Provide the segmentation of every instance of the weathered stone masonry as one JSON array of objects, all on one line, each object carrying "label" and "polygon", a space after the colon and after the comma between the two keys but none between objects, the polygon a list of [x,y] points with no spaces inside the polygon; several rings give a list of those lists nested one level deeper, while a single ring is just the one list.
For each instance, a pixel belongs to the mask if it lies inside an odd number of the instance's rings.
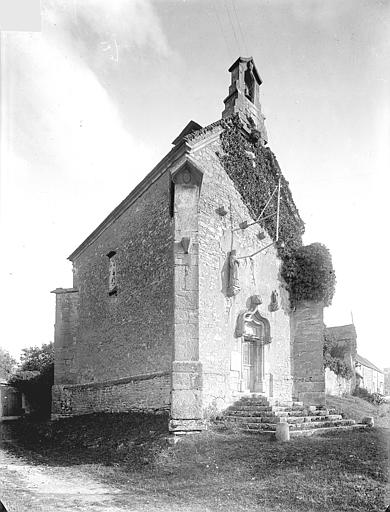
[{"label": "weathered stone masonry", "polygon": [[[87,410],[118,410],[117,400],[127,409],[139,403],[146,403],[152,409],[167,408],[170,402],[170,377],[144,380],[141,388],[130,383],[113,385],[107,384],[108,393],[102,391],[102,385],[118,379],[164,372],[170,375],[173,346],[173,276],[172,227],[173,221],[170,210],[170,176],[164,173],[133,203],[89,244],[77,251],[71,256],[74,266],[74,290],[57,290],[55,387],[53,392],[53,415],[85,413],[87,398],[80,399],[86,393],[92,401]],[[117,295],[108,295],[108,268],[110,251],[116,251],[118,284]],[[64,384],[83,385],[97,383],[98,387],[77,388],[67,387],[67,401],[73,403],[67,413],[61,406],[61,388],[56,386]],[[155,393],[159,400],[144,400],[145,390],[152,397]],[[111,407],[101,399],[103,395],[112,397]],[[123,401],[124,388],[134,395]]]},{"label": "weathered stone masonry", "polygon": [[[281,261],[267,231],[260,237],[258,223],[245,229],[238,228],[242,221],[253,221],[243,199],[220,163],[222,123],[218,122],[203,129],[191,121],[174,142],[174,148],[128,196],[68,258],[73,262],[74,280],[72,289],[56,289],[55,360],[55,383],[53,389],[53,417],[92,413],[138,410],[155,412],[169,411],[171,432],[198,431],[204,427],[204,419],[218,414],[244,394],[255,392],[282,402],[289,402],[294,397],[310,404],[322,404],[324,395],[324,377],[322,365],[322,304],[305,304],[294,312],[290,310],[288,293],[280,276]],[[267,137],[259,100],[260,78],[251,59],[240,58],[231,66],[232,80],[222,117],[238,114],[248,130],[254,125],[260,131],[262,143],[266,143]],[[234,290],[230,289],[232,254],[237,283]]]}]

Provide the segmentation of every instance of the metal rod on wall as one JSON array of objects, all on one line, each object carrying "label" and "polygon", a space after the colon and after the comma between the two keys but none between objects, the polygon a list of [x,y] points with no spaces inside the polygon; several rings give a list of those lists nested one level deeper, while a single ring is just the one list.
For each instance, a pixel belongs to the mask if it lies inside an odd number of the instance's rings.
[{"label": "metal rod on wall", "polygon": [[[238,228],[233,229],[233,231],[238,231],[244,229],[257,223],[261,220],[264,220],[264,218],[262,219],[262,216],[264,212],[270,203],[275,193],[278,188],[278,186],[277,185],[268,200],[266,204],[263,208],[260,214],[255,221],[246,225],[245,228],[238,227]],[[265,217],[268,218],[268,217],[269,216]]]},{"label": "metal rod on wall", "polygon": [[281,181],[281,176],[279,176],[278,187],[277,207],[276,229],[276,241],[278,241],[279,237],[279,231],[280,213],[280,199]]}]

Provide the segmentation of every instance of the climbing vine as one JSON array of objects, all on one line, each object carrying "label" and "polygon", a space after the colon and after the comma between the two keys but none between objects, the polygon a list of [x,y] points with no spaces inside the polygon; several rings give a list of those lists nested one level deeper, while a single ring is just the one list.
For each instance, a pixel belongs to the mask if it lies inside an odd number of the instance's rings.
[{"label": "climbing vine", "polygon": [[[323,301],[326,306],[330,304],[334,293],[335,277],[329,251],[322,244],[312,244],[306,247],[302,246],[302,236],[304,232],[304,224],[294,203],[288,182],[282,174],[275,156],[270,149],[262,144],[260,134],[255,128],[248,134],[237,115],[222,121],[223,131],[221,135],[222,151],[220,158],[221,162],[228,175],[232,180],[253,218],[257,219],[269,200],[268,212],[276,212],[277,206],[277,193],[270,198],[277,185],[280,177],[281,181],[281,190],[279,236],[276,246],[283,263],[281,274],[285,281],[290,294],[290,299],[292,306],[303,300]],[[259,223],[276,242],[276,218],[265,216]]]},{"label": "climbing vine", "polygon": [[338,341],[329,333],[325,331],[324,334],[323,355],[324,357],[324,367],[332,370],[335,374],[340,376],[346,379],[351,379],[353,375],[353,371],[351,367],[341,358],[339,353]]}]

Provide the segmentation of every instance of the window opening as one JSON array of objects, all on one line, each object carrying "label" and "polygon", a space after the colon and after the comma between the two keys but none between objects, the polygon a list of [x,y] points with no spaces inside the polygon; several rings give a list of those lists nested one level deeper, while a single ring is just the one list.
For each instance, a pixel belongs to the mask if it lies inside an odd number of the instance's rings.
[{"label": "window opening", "polygon": [[116,252],[112,251],[107,254],[107,255],[109,259],[109,295],[116,295],[117,293],[117,278],[116,257]]}]

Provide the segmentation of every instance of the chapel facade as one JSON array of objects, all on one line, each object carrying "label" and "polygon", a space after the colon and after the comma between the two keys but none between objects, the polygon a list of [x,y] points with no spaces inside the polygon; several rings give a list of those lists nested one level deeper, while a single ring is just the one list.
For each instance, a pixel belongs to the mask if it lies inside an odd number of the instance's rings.
[{"label": "chapel facade", "polygon": [[[202,429],[205,419],[219,414],[241,396],[259,394],[280,403],[287,403],[295,399],[311,405],[322,405],[326,399],[322,351],[323,341],[323,307],[321,303],[304,302],[292,310],[287,289],[281,275],[281,261],[273,237],[256,222],[245,198],[223,167],[221,138],[231,119],[239,119],[244,138],[256,132],[262,146],[267,144],[267,135],[260,103],[261,79],[252,58],[240,58],[230,67],[231,81],[222,119],[204,128],[191,121],[173,142],[173,148],[145,178],[69,257],[73,264],[73,288],[56,288],[55,355],[55,382],[53,388],[52,414],[54,418],[100,411],[112,412],[133,410],[169,413],[171,432],[182,432]],[[290,197],[284,207],[299,217],[294,201]]]}]

